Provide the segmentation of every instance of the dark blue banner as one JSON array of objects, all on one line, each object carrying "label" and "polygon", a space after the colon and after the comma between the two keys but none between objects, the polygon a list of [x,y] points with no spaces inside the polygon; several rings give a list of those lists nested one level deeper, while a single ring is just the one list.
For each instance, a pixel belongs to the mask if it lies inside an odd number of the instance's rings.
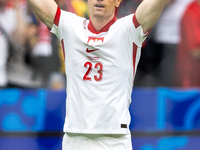
[{"label": "dark blue banner", "polygon": [[[133,146],[134,150],[174,150],[178,149],[183,150],[199,150],[200,146],[200,122],[200,89],[189,89],[187,90],[179,89],[156,88],[158,89],[134,89],[132,95],[132,102],[130,106],[131,121],[130,128],[133,136]],[[61,150],[62,137],[62,133],[65,116],[65,102],[66,95],[65,90],[61,91],[55,91],[40,89],[36,90],[14,89],[6,89],[0,91],[0,150],[9,150],[14,149],[27,150]]]}]

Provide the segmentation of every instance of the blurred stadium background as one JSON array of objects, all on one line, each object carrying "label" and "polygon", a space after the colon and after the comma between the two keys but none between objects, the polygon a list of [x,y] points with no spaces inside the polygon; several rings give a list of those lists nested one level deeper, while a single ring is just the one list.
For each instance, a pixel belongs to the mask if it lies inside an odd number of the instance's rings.
[{"label": "blurred stadium background", "polygon": [[[181,89],[161,88],[134,88],[132,95],[132,102],[130,107],[131,119],[130,129],[132,134],[133,148],[135,150],[199,150],[200,148],[200,89],[191,89],[185,90]],[[64,90],[57,91],[40,89],[33,90],[17,89],[5,89],[0,91],[0,149],[3,150],[61,150],[61,145],[63,133],[62,131],[65,113],[65,99],[66,95]]]},{"label": "blurred stadium background", "polygon": [[[164,62],[165,54],[161,51],[155,51],[153,46],[155,41],[152,42],[154,30],[152,30],[143,48],[141,59],[136,77],[135,87],[132,94],[132,102],[130,106],[131,121],[130,128],[132,136],[133,150],[200,150],[200,90],[199,86],[186,88],[173,86],[174,82],[169,77],[167,73],[171,75],[176,73],[166,68],[174,66],[171,55],[167,63],[163,65],[167,67],[161,66]],[[64,89],[65,85],[64,71],[62,51],[60,50],[60,46],[55,36],[50,35],[46,35],[46,32],[39,32],[44,34],[40,35],[42,39],[46,39],[42,35],[50,36],[51,40],[49,42],[52,47],[52,56],[41,56],[35,55],[32,59],[32,63],[36,70],[42,72],[46,80],[43,86],[31,89],[29,87],[25,88],[18,87],[14,88],[7,87],[0,89],[0,150],[61,150],[63,131],[63,126],[65,114],[66,93]],[[89,17],[86,1],[82,0],[56,0],[60,7],[76,13],[81,16]],[[132,13],[142,0],[123,0],[121,6],[117,13],[119,17]],[[37,22],[36,18],[29,12],[35,26],[39,26],[44,30],[44,26]],[[181,3],[188,1],[186,0],[169,0],[173,2],[179,1]],[[18,0],[25,6],[25,0]],[[31,38],[31,43],[35,43],[34,38]],[[166,75],[171,82],[165,80]],[[16,1],[14,0],[7,0],[10,2]],[[169,14],[165,13],[168,19]],[[173,10],[178,10],[173,6]],[[165,78],[160,74],[165,74]],[[174,12],[171,15],[176,16]],[[31,61],[29,59],[29,66]],[[181,6],[178,3],[176,5]]]}]

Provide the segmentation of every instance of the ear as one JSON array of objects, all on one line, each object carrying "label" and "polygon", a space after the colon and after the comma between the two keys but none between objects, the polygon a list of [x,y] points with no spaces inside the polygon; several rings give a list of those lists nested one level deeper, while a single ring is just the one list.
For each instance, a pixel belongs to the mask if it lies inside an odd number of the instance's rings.
[{"label": "ear", "polygon": [[114,6],[119,7],[122,0],[116,0],[116,5]]}]

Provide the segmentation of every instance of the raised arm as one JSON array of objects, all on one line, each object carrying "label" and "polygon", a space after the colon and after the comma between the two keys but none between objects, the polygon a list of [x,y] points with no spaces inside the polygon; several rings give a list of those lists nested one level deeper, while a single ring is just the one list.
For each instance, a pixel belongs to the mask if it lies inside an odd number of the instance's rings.
[{"label": "raised arm", "polygon": [[57,9],[57,5],[54,0],[27,0],[27,1],[29,4],[32,10],[39,19],[50,28],[52,28],[53,23],[54,19]]},{"label": "raised arm", "polygon": [[136,17],[138,21],[142,27],[143,28],[143,32],[146,33],[151,29],[158,19],[159,18],[162,11],[165,5],[169,0],[143,0],[143,1],[138,7],[136,11]]}]

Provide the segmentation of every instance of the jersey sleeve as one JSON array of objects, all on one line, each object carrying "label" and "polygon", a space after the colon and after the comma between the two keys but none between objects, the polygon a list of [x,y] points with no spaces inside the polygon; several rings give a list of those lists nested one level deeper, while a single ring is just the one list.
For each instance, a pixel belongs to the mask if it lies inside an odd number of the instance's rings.
[{"label": "jersey sleeve", "polygon": [[128,38],[129,38],[131,42],[135,43],[139,48],[140,46],[141,48],[142,44],[147,37],[148,33],[146,34],[143,33],[143,30],[141,26],[137,20],[135,16],[135,14],[130,14],[132,15],[129,15],[123,18],[122,21],[123,27],[126,32],[127,32]]},{"label": "jersey sleeve", "polygon": [[64,38],[65,35],[63,34],[66,33],[62,31],[66,30],[70,23],[73,17],[74,16],[76,15],[70,12],[65,11],[61,10],[58,6],[57,10],[54,20],[53,27],[52,25],[51,33],[55,34],[60,40]]}]

